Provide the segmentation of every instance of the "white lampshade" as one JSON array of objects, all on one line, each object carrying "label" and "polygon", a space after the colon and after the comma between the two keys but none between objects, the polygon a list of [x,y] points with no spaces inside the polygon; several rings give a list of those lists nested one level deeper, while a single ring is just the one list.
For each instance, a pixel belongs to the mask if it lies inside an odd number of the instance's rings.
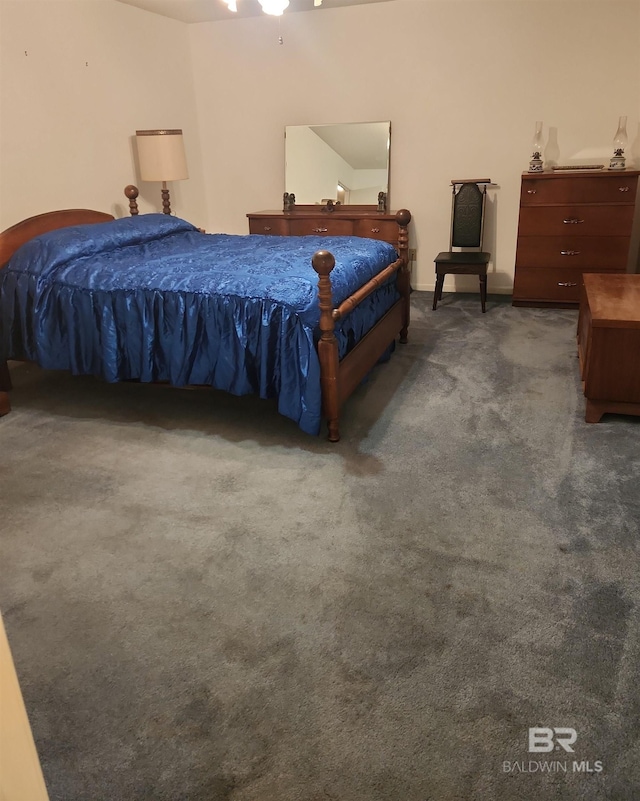
[{"label": "white lampshade", "polygon": [[188,179],[188,173],[182,132],[181,128],[171,130],[136,130],[136,137],[140,174],[140,178],[144,181],[158,181],[167,182]]}]

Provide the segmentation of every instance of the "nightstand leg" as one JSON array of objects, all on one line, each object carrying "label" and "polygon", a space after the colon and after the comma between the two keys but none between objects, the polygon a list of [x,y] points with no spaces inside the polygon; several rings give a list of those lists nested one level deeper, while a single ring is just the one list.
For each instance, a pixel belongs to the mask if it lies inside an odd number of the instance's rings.
[{"label": "nightstand leg", "polygon": [[588,423],[599,423],[604,413],[602,405],[588,399],[587,398],[586,405],[585,421]]}]

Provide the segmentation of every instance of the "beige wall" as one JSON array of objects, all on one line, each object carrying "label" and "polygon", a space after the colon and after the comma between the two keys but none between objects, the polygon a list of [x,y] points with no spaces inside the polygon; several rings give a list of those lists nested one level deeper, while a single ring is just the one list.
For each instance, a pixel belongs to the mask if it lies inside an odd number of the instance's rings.
[{"label": "beige wall", "polygon": [[[491,288],[510,291],[512,285],[521,170],[526,169],[536,119],[557,130],[559,161],[608,160],[619,114],[628,114],[631,131],[637,134],[640,90],[640,2],[508,0],[499,3],[488,0],[395,0],[391,2],[284,15],[280,20],[260,17],[190,26],[201,131],[210,229],[246,233],[245,212],[279,207],[283,188],[284,125],[391,119],[392,127],[390,204],[395,208],[406,206],[414,213],[413,239],[419,254],[413,285],[424,290],[433,287],[433,256],[448,246],[451,178],[490,177],[500,186],[492,192],[491,223],[485,244],[495,255]],[[476,278],[461,284],[476,289]]]},{"label": "beige wall", "polygon": [[[121,215],[128,211],[122,188],[129,183],[137,183],[132,138],[138,128],[183,128],[192,180],[171,185],[174,211],[197,222],[205,222],[205,202],[187,25],[110,0],[0,0],[0,231],[25,217],[56,208],[89,207]],[[159,184],[139,185],[143,193],[142,211],[161,210]]]},{"label": "beige wall", "polygon": [[[526,169],[535,120],[557,130],[559,161],[608,159],[619,114],[627,114],[636,163],[640,166],[640,0],[403,0],[342,8],[187,25],[109,0],[0,0],[0,229],[30,215],[54,208],[84,206],[126,214],[122,186],[136,180],[131,137],[136,128],[181,127],[185,133],[191,179],[172,186],[173,211],[213,231],[248,232],[246,212],[280,206],[284,183],[284,125],[391,119],[392,123],[391,204],[410,208],[414,215],[412,238],[419,254],[413,285],[420,289],[432,288],[433,256],[448,243],[451,178],[490,177],[499,185],[492,193],[486,245],[494,254],[492,288],[511,291],[521,170]],[[159,209],[159,187],[147,184],[141,210]],[[475,289],[475,280],[461,286]]]}]

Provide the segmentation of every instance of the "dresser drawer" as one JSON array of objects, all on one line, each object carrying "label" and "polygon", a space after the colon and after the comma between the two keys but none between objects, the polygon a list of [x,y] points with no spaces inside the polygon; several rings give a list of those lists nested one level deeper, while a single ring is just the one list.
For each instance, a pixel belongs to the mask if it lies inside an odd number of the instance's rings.
[{"label": "dresser drawer", "polygon": [[580,269],[585,268],[626,271],[628,258],[629,236],[613,237],[547,236],[519,236],[517,243],[516,269],[523,267]]},{"label": "dresser drawer", "polygon": [[587,272],[606,272],[598,269],[585,270],[530,267],[522,267],[516,272],[514,285],[513,300],[544,301],[576,303],[580,300],[582,288],[582,273]]},{"label": "dresser drawer", "polygon": [[356,236],[371,238],[396,244],[399,230],[397,223],[394,221],[377,220],[373,219],[366,219],[356,220],[355,225],[354,232]]},{"label": "dresser drawer", "polygon": [[284,236],[289,234],[289,220],[282,218],[254,218],[249,220],[249,224],[250,234],[275,235],[280,235]]},{"label": "dresser drawer", "polygon": [[334,219],[327,216],[322,218],[302,218],[290,220],[290,233],[297,236],[308,235],[352,235],[354,231],[354,224],[352,220]]},{"label": "dresser drawer", "polygon": [[600,174],[592,176],[571,176],[542,179],[526,179],[522,181],[521,194],[521,206],[553,204],[593,203],[617,203],[634,204],[637,185],[637,176],[630,176],[610,174]]},{"label": "dresser drawer", "polygon": [[518,232],[520,236],[564,236],[569,235],[592,236],[628,236],[632,225],[634,214],[634,205],[617,206],[612,204],[597,206],[578,205],[554,206],[535,206],[523,207],[520,212]]}]

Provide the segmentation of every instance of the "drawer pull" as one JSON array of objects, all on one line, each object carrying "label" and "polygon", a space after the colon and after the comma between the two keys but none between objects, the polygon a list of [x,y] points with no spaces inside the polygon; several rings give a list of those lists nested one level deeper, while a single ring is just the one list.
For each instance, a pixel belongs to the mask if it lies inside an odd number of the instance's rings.
[{"label": "drawer pull", "polygon": [[622,186],[624,187],[619,187],[619,191],[622,192],[628,192],[629,190],[629,186]]},{"label": "drawer pull", "polygon": [[558,282],[558,286],[561,287],[573,287],[577,286],[577,282]]},{"label": "drawer pull", "polygon": [[565,250],[561,251],[561,255],[566,256],[575,256],[580,254],[580,251],[572,250],[568,250],[564,251]]},{"label": "drawer pull", "polygon": [[528,191],[527,189],[527,194],[536,194],[538,190],[530,189]]},{"label": "drawer pull", "polygon": [[380,229],[378,228],[372,228],[371,231],[371,233],[379,233],[380,231]]},{"label": "drawer pull", "polygon": [[584,219],[572,218],[568,218],[563,220],[564,225],[565,224],[580,224],[584,223]]},{"label": "drawer pull", "polygon": [[264,231],[268,232],[272,230],[272,227],[270,226],[264,226]]},{"label": "drawer pull", "polygon": [[319,227],[318,228],[314,228],[313,231],[315,233],[325,233],[329,230],[327,228],[323,228]]}]

